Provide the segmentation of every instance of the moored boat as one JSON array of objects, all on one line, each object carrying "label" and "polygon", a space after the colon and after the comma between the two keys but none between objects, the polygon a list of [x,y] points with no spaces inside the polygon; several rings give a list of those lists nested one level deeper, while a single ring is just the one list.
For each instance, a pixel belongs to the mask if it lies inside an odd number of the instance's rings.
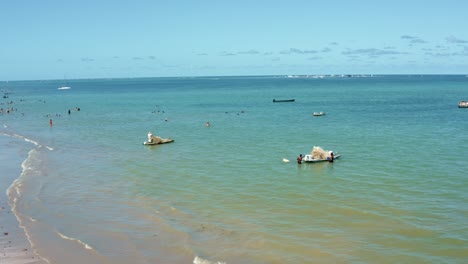
[{"label": "moored boat", "polygon": [[154,140],[153,138],[153,141],[146,141],[142,144],[147,145],[156,145],[170,143],[174,142],[174,140],[170,138],[165,138],[167,139]]},{"label": "moored boat", "polygon": [[145,145],[156,145],[170,143],[174,142],[174,140],[170,138],[161,138],[157,136],[154,136],[151,132],[148,132],[148,140],[143,143]]},{"label": "moored boat", "polygon": [[314,146],[310,154],[305,155],[302,159],[302,162],[310,163],[321,162],[326,162],[324,161],[332,162],[336,159],[340,158],[342,156],[341,155],[332,151],[323,150],[321,147],[315,146]]},{"label": "moored boat", "polygon": [[[310,162],[312,163],[317,162],[321,162],[330,161],[331,158],[329,157],[323,159],[317,158],[315,158],[311,155],[305,155],[302,160],[304,162]],[[335,160],[337,159],[342,156],[339,154],[335,154],[333,158]]]},{"label": "moored boat", "polygon": [[279,102],[293,102],[296,100],[294,99],[280,99],[282,100],[273,99],[273,101],[274,103]]}]

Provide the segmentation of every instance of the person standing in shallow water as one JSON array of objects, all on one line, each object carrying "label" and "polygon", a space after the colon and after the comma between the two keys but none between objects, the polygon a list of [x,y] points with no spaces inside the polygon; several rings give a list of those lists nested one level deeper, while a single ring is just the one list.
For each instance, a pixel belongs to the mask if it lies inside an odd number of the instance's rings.
[{"label": "person standing in shallow water", "polygon": [[300,164],[302,163],[302,160],[303,158],[301,153],[297,159],[297,163]]},{"label": "person standing in shallow water", "polygon": [[53,126],[53,122],[51,118],[49,121],[50,126]]}]

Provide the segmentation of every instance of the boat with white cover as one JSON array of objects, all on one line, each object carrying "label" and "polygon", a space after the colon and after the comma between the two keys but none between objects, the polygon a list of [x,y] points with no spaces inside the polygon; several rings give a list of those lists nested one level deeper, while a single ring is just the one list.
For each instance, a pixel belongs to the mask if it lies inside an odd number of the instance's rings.
[{"label": "boat with white cover", "polygon": [[321,162],[330,161],[332,158],[332,154],[333,156],[333,160],[337,159],[341,157],[341,155],[332,151],[328,151],[324,150],[320,147],[316,146],[314,146],[310,154],[305,155],[302,159],[302,162],[312,163],[317,162]]},{"label": "boat with white cover", "polygon": [[170,143],[174,142],[174,139],[168,138],[160,138],[162,137],[155,136],[150,132],[148,132],[148,140],[142,143],[145,145],[156,145]]}]

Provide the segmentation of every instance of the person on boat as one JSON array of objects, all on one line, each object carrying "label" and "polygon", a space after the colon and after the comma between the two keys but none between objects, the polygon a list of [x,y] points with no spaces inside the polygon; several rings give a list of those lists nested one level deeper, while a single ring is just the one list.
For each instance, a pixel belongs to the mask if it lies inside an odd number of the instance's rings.
[{"label": "person on boat", "polygon": [[297,163],[300,164],[302,163],[303,156],[302,155],[301,153],[297,159]]},{"label": "person on boat", "polygon": [[153,135],[150,130],[148,133],[148,142],[151,143],[153,142]]},{"label": "person on boat", "polygon": [[334,163],[334,154],[332,151],[330,154],[330,158],[329,156],[328,161],[332,163],[333,161]]}]

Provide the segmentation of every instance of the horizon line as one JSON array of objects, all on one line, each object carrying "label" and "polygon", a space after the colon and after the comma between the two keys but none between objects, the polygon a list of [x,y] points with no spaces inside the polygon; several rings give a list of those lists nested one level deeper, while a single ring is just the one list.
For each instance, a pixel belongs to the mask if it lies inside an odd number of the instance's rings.
[{"label": "horizon line", "polygon": [[[90,80],[98,80],[121,79],[137,79],[178,78],[217,78],[240,77],[287,77],[291,78],[298,77],[337,77],[341,78],[364,77],[394,76],[463,76],[468,77],[468,72],[467,74],[455,73],[450,74],[444,73],[433,73],[411,74],[397,73],[391,74],[362,73],[358,74],[281,74],[259,75],[217,75],[181,76],[151,76],[129,77],[109,77],[79,78],[66,79],[67,81]],[[19,79],[15,80],[0,80],[0,82],[6,83],[11,82],[34,81],[65,81],[62,79],[24,79],[20,80]]]}]

